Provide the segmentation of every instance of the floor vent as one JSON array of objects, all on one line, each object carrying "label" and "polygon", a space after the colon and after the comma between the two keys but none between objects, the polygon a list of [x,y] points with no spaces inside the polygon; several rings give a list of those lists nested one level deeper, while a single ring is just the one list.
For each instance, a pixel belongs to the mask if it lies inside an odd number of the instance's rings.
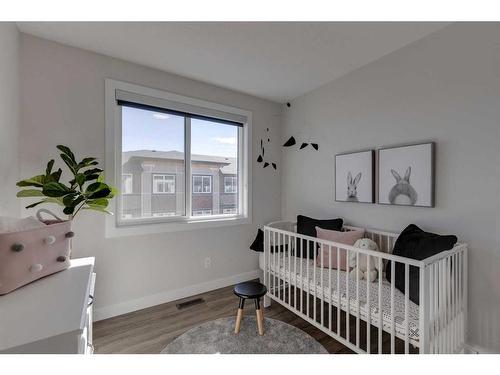
[{"label": "floor vent", "polygon": [[200,304],[205,303],[205,300],[202,298],[196,298],[191,300],[190,300],[177,304],[176,305],[177,309],[179,309],[179,310],[187,308],[191,306]]}]

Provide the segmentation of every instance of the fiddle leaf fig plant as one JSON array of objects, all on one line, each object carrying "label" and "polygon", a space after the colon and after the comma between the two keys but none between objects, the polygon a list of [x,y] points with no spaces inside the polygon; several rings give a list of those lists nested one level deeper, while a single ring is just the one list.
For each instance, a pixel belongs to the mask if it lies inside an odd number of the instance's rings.
[{"label": "fiddle leaf fig plant", "polygon": [[63,161],[71,172],[72,177],[68,184],[63,183],[60,181],[62,173],[61,167],[53,172],[54,160],[48,161],[45,173],[18,182],[17,186],[25,189],[21,190],[17,193],[17,197],[44,197],[39,201],[26,206],[27,209],[46,203],[50,203],[57,204],[63,207],[63,212],[68,215],[70,220],[74,218],[80,210],[93,210],[108,214],[113,214],[106,209],[110,200],[116,195],[117,189],[106,184],[102,174],[103,170],[99,168],[97,159],[93,157],[86,157],[79,161],[76,160],[75,156],[69,147],[62,145],[58,145],[57,149],[61,152],[60,156]]}]

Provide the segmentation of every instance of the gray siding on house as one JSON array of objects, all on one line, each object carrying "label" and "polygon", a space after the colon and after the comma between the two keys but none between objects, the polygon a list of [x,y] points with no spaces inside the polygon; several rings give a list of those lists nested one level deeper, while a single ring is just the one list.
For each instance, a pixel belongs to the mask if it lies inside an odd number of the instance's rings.
[{"label": "gray siding on house", "polygon": [[[184,193],[185,189],[184,166],[184,161],[179,158],[161,158],[137,156],[131,155],[125,160],[122,169],[124,174],[132,174],[132,194],[122,194],[122,215],[129,218],[144,217],[162,215],[184,215]],[[222,209],[237,208],[238,194],[232,193],[224,194],[224,176],[234,176],[221,173],[221,168],[229,164],[225,162],[216,163],[208,157],[209,161],[196,160],[192,162],[191,172],[193,176],[211,176],[212,189],[210,193],[192,193],[192,211],[211,210],[212,214],[223,214]],[[170,175],[175,176],[175,193],[153,193],[153,178],[154,174]]]}]

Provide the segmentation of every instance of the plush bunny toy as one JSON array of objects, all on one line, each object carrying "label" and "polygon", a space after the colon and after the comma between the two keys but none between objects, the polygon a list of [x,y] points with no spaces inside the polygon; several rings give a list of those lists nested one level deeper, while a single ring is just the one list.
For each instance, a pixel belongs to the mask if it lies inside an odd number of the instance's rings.
[{"label": "plush bunny toy", "polygon": [[[370,257],[370,269],[368,269],[367,255],[359,253],[359,264],[356,264],[356,253],[351,252],[350,256],[349,263],[353,268],[350,273],[350,277],[356,278],[359,268],[359,279],[367,279],[371,282],[375,281],[381,270],[379,270],[378,260],[373,257]],[[370,250],[379,251],[378,246],[373,240],[367,238],[363,238],[356,241],[353,246],[358,248]]]}]

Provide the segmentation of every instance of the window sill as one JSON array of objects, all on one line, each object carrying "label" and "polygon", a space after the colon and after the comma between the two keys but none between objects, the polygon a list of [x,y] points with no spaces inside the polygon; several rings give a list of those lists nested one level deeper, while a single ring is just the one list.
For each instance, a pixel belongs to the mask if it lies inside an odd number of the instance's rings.
[{"label": "window sill", "polygon": [[251,217],[233,216],[231,217],[214,217],[212,218],[192,217],[188,219],[166,221],[161,218],[149,220],[141,222],[129,223],[117,225],[114,217],[108,217],[106,224],[106,238],[111,238],[127,236],[134,236],[152,234],[185,231],[213,228],[237,225],[252,224]]}]

